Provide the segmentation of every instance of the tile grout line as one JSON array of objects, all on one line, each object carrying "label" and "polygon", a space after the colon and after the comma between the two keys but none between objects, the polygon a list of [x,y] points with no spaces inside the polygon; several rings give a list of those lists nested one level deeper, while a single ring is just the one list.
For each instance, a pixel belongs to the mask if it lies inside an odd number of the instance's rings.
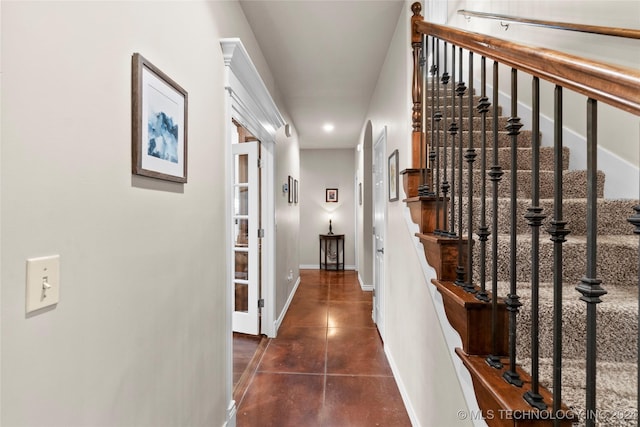
[{"label": "tile grout line", "polygon": [[328,363],[328,340],[329,318],[330,301],[331,291],[331,284],[329,284],[327,295],[327,307],[325,327],[325,344],[324,371],[323,392],[323,396],[321,414],[326,406],[327,377]]}]

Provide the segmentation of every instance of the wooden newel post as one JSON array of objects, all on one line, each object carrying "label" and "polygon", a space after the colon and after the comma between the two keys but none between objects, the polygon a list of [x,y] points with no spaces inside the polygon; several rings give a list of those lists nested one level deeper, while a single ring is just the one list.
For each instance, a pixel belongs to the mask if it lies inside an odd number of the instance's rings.
[{"label": "wooden newel post", "polygon": [[425,159],[426,147],[423,147],[422,128],[422,78],[420,70],[420,62],[422,54],[422,36],[416,29],[416,23],[423,20],[421,13],[422,7],[420,2],[414,2],[411,7],[413,14],[411,18],[411,43],[413,54],[413,70],[412,93],[413,106],[412,107],[412,168],[417,169],[421,169],[425,167]]}]

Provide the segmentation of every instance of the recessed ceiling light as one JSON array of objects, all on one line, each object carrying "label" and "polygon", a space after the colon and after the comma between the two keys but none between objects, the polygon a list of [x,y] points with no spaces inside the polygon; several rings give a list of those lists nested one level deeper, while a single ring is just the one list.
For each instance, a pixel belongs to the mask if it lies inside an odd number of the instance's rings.
[{"label": "recessed ceiling light", "polygon": [[328,133],[333,131],[334,129],[334,125],[330,123],[327,123],[323,125],[323,130]]}]

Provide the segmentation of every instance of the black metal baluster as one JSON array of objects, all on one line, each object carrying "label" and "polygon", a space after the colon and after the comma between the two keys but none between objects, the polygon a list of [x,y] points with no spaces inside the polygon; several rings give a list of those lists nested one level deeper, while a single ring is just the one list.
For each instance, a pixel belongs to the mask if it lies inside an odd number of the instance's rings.
[{"label": "black metal baluster", "polygon": [[[447,132],[443,130],[443,137],[444,141],[443,148],[443,180],[441,190],[442,190],[443,204],[443,226],[441,232],[444,236],[448,235],[448,195],[450,187],[448,180],[447,161],[447,151],[448,147]],[[445,103],[444,110],[444,124],[446,127],[447,119],[446,94],[447,90],[447,85],[449,82],[449,74],[447,70],[448,65],[447,56],[447,42],[444,42],[444,72],[441,79],[442,85],[444,86],[443,90],[445,94],[444,103]]]},{"label": "black metal baluster", "polygon": [[492,294],[491,298],[492,306],[491,336],[492,344],[492,354],[488,356],[486,360],[489,365],[500,370],[503,366],[498,353],[498,330],[497,326],[498,318],[498,293],[497,288],[498,264],[498,185],[502,178],[504,172],[499,164],[498,151],[498,85],[499,81],[498,66],[498,62],[494,60],[493,67],[493,148],[493,164],[490,170],[489,175],[492,185],[492,210],[493,214],[492,221],[492,228],[493,232],[492,243]]},{"label": "black metal baluster", "polygon": [[540,127],[540,91],[539,78],[534,76],[532,87],[532,105],[533,113],[532,136],[532,204],[525,216],[531,228],[532,238],[531,257],[532,261],[531,284],[531,352],[532,356],[531,381],[531,389],[524,394],[524,399],[532,406],[540,410],[545,410],[547,406],[539,392],[539,343],[538,334],[539,328],[538,324],[539,320],[539,244],[540,228],[546,215],[542,214],[543,210],[540,206]]},{"label": "black metal baluster", "polygon": [[511,384],[520,387],[524,384],[516,370],[516,344],[517,336],[516,331],[518,310],[521,305],[517,291],[517,273],[516,258],[517,232],[516,221],[517,217],[516,213],[517,209],[517,145],[519,130],[522,126],[520,119],[517,115],[517,70],[512,67],[511,74],[511,115],[508,120],[507,129],[511,139],[511,186],[510,205],[511,209],[510,240],[510,291],[505,302],[507,310],[509,313],[509,369],[503,373],[504,379]]},{"label": "black metal baluster", "polygon": [[[449,132],[451,136],[451,188],[450,211],[450,229],[448,235],[451,237],[456,237],[457,235],[455,227],[455,218],[456,200],[455,196],[456,192],[456,163],[455,159],[456,155],[456,137],[458,134],[458,125],[456,121],[456,105],[455,96],[457,88],[456,87],[456,62],[455,54],[456,48],[453,44],[451,47],[452,53],[452,69],[451,92],[451,120],[449,128]],[[461,78],[460,73],[457,78]]]},{"label": "black metal baluster", "polygon": [[463,192],[462,179],[462,171],[463,131],[464,118],[463,115],[463,99],[466,89],[466,85],[462,80],[463,72],[462,47],[459,50],[459,81],[456,90],[456,94],[459,98],[459,107],[458,116],[460,123],[460,141],[457,161],[458,167],[458,179],[459,183],[457,196],[458,198],[458,212],[457,217],[458,221],[458,231],[457,258],[456,277],[455,284],[466,288],[465,273],[463,262],[463,248],[462,241],[463,237],[462,230],[462,197]]},{"label": "black metal baluster", "polygon": [[[431,37],[431,48],[432,64],[430,68],[432,96],[431,97],[431,110],[432,114],[431,125],[431,133],[429,157],[429,176],[430,190],[426,196],[433,196],[437,197],[439,193],[437,186],[434,186],[434,169],[437,170],[437,165],[436,158],[438,154],[434,143],[435,121],[434,123],[435,100],[434,101],[435,93],[435,86],[438,80],[435,78],[436,72],[436,68],[435,59],[436,55],[435,50],[435,37]],[[436,198],[436,216],[437,230],[439,223],[438,206],[439,202]]]},{"label": "black metal baluster", "polygon": [[[564,228],[567,223],[563,219],[563,139],[562,135],[563,127],[563,98],[562,87],[556,85],[554,99],[554,217],[550,224],[549,232],[554,243],[553,282],[554,293],[553,336],[553,413],[558,414],[561,408],[562,396],[562,292],[563,267],[563,249],[562,245],[566,240],[566,236],[570,231]],[[554,426],[560,426],[560,417],[554,417]]]},{"label": "black metal baluster", "polygon": [[420,75],[422,83],[420,93],[421,98],[420,113],[421,130],[420,139],[420,150],[419,154],[420,162],[420,184],[418,187],[418,196],[427,196],[429,189],[427,172],[428,162],[428,153],[426,133],[426,99],[428,87],[427,71],[426,66],[426,53],[428,49],[428,43],[427,36],[423,34],[421,38],[420,59]]},{"label": "black metal baluster", "polygon": [[[441,195],[440,178],[441,159],[440,152],[440,123],[442,119],[442,113],[440,109],[440,40],[437,40],[435,54],[432,59],[432,69],[435,73],[435,80],[433,81],[432,92],[435,92],[437,107],[434,111],[432,108],[433,120],[435,121],[436,127],[435,132],[432,129],[432,134],[435,134],[436,142],[436,152],[435,165],[436,181],[435,185],[436,199],[436,220],[434,232],[438,233],[440,229],[441,206],[440,193]],[[434,101],[432,97],[432,106],[434,105]]]},{"label": "black metal baluster", "polygon": [[597,268],[597,128],[597,101],[593,99],[588,99],[587,104],[587,259],[586,274],[576,288],[582,295],[580,299],[587,303],[586,368],[586,427],[594,427],[597,418],[596,407],[596,363],[597,351],[596,334],[597,304],[601,302],[600,297],[608,292],[601,287],[601,280],[596,278]]},{"label": "black metal baluster", "polygon": [[473,121],[473,64],[473,52],[470,51],[468,64],[469,78],[469,88],[468,92],[469,106],[469,126],[468,130],[469,136],[469,145],[464,156],[468,164],[467,168],[468,176],[468,191],[467,222],[468,231],[467,232],[467,277],[465,289],[467,292],[476,293],[473,283],[473,224],[472,220],[473,216],[473,200],[474,194],[473,175],[475,159],[477,155],[474,148]]},{"label": "black metal baluster", "polygon": [[484,302],[489,302],[489,298],[486,289],[486,243],[490,234],[486,221],[486,185],[487,163],[486,153],[487,147],[486,130],[486,115],[491,105],[486,95],[486,57],[481,57],[481,96],[477,108],[481,116],[481,133],[482,137],[481,166],[482,175],[481,188],[481,201],[480,224],[477,232],[480,243],[480,291],[476,294],[476,298]]}]

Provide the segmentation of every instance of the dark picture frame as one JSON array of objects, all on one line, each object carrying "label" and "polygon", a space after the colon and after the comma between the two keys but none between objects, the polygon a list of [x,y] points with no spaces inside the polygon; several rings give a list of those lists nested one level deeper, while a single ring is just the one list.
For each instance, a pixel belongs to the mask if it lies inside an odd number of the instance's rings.
[{"label": "dark picture frame", "polygon": [[298,202],[298,186],[299,184],[297,179],[295,179],[294,182],[294,204],[297,204]]},{"label": "dark picture frame", "polygon": [[336,188],[328,188],[327,187],[325,197],[326,195],[326,202],[329,203],[338,202],[338,189]]},{"label": "dark picture frame", "polygon": [[188,94],[182,87],[138,53],[133,53],[132,58],[132,173],[149,177],[181,183],[187,183],[188,123]]},{"label": "dark picture frame", "polygon": [[396,148],[389,157],[388,162],[388,198],[390,202],[399,200],[399,179],[398,162],[399,164],[398,156],[399,154]]}]

